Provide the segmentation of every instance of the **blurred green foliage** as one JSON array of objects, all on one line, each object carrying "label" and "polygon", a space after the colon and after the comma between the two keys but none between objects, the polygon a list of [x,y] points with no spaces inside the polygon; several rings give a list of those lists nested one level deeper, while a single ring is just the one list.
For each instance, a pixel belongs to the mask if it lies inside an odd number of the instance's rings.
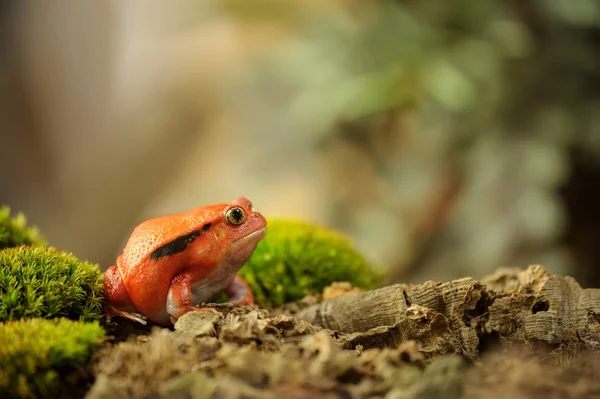
[{"label": "blurred green foliage", "polygon": [[46,245],[46,241],[41,235],[36,227],[27,227],[27,217],[21,212],[17,213],[14,217],[11,216],[10,207],[8,206],[0,206],[0,249],[18,246],[21,245]]},{"label": "blurred green foliage", "polygon": [[[291,112],[303,126],[326,127],[340,118],[356,119],[408,106],[434,123],[446,124],[451,117],[458,126],[477,125],[486,117],[488,129],[514,121],[517,114],[531,115],[532,108],[546,113],[551,102],[560,103],[563,108],[572,108],[569,99],[587,100],[587,96],[579,96],[587,89],[577,82],[586,82],[596,66],[593,37],[600,24],[600,5],[592,0],[576,0],[567,8],[549,0],[535,3],[464,0],[452,0],[441,3],[384,1],[327,8],[313,7],[312,14],[306,12],[298,40],[276,52],[254,72],[254,78],[261,81],[268,75],[271,80],[269,87],[297,88],[301,93],[291,98]],[[237,5],[243,18],[244,2],[229,0],[229,9]],[[554,76],[566,81],[546,80]],[[543,129],[530,129],[543,134]],[[540,97],[541,92],[552,95]]]},{"label": "blurred green foliage", "polygon": [[77,388],[76,373],[81,374],[81,368],[85,366],[94,351],[102,342],[105,332],[98,322],[84,323],[61,318],[49,320],[37,318],[0,323],[0,396],[13,398],[56,397],[72,397],[74,392],[83,393],[85,386],[80,384]]},{"label": "blurred green foliage", "polygon": [[[284,165],[300,165],[310,152],[300,153],[301,146],[320,149],[319,168],[329,190],[328,224],[351,234],[364,252],[395,269],[396,278],[405,277],[448,279],[465,275],[482,276],[501,264],[545,263],[555,274],[574,273],[581,269],[598,270],[596,231],[587,233],[589,220],[577,222],[568,219],[585,201],[580,194],[567,205],[560,191],[569,182],[575,161],[597,172],[600,167],[600,40],[600,1],[576,0],[567,3],[545,0],[535,2],[459,0],[428,2],[387,0],[364,2],[342,0],[328,3],[306,2],[306,8],[293,19],[295,37],[267,56],[244,76],[245,98],[236,90],[236,99],[250,120],[258,120],[252,133],[265,138],[261,143]],[[432,231],[421,232],[414,217],[420,211],[437,211],[423,208],[447,181],[450,168],[457,171],[456,197],[448,198],[447,219],[435,221]],[[241,20],[249,13],[241,0],[227,0],[227,4]],[[283,29],[290,24],[290,17],[282,12]],[[282,146],[283,137],[303,137]],[[296,153],[281,150],[293,145]],[[273,109],[284,110],[273,119]],[[582,252],[577,260],[572,254]]]},{"label": "blurred green foliage", "polygon": [[83,321],[98,320],[102,317],[103,277],[97,266],[80,260],[70,253],[60,251],[52,247],[36,246],[22,246],[0,250],[0,321],[15,320],[26,317],[39,317],[46,318],[65,317],[70,319]]},{"label": "blurred green foliage", "polygon": [[257,302],[267,306],[277,306],[300,299],[311,291],[320,292],[328,285],[337,281],[347,281],[358,287],[370,289],[376,287],[381,281],[382,273],[373,267],[354,247],[350,240],[337,232],[304,222],[288,220],[272,219],[268,221],[267,234],[259,243],[251,258],[239,272],[251,286]]}]

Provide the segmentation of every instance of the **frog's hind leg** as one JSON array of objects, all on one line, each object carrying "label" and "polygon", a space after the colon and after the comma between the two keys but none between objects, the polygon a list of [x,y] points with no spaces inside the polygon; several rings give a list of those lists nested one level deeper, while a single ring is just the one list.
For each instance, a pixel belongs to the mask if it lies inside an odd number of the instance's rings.
[{"label": "frog's hind leg", "polygon": [[138,313],[123,283],[120,275],[116,266],[112,266],[104,273],[104,285],[105,311],[106,319],[109,323],[113,316],[117,316],[124,317],[144,325],[147,324],[146,318],[143,314]]}]

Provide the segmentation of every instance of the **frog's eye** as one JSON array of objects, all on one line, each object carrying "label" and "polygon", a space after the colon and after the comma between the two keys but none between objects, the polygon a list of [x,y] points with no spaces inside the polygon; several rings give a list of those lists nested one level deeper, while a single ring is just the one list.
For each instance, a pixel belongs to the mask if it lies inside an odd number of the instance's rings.
[{"label": "frog's eye", "polygon": [[246,216],[245,211],[240,207],[233,207],[227,211],[225,216],[227,221],[228,222],[233,225],[238,226],[236,225],[240,225],[245,222]]}]

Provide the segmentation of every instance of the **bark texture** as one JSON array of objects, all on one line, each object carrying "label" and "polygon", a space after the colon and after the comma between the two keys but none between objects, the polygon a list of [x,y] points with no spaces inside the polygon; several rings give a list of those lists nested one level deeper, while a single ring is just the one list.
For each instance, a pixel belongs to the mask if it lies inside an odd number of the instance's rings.
[{"label": "bark texture", "polygon": [[479,281],[469,278],[440,283],[430,281],[419,285],[398,284],[350,296],[339,296],[300,310],[296,316],[315,325],[347,334],[349,345],[360,344],[366,347],[395,346],[409,339],[416,340],[419,350],[427,355],[434,355],[451,352],[458,352],[471,360],[477,359],[482,346],[499,341],[510,343],[515,341],[574,347],[598,348],[600,344],[600,289],[583,289],[573,278],[550,275],[542,266],[534,265],[525,270],[503,269]]}]

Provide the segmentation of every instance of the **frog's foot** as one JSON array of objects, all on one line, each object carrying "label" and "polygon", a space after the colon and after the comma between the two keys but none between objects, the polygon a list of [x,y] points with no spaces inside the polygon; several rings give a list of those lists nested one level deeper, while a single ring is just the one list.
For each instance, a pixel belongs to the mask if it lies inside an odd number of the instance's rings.
[{"label": "frog's foot", "polygon": [[147,324],[147,317],[139,313],[131,312],[116,308],[106,303],[106,319],[108,323],[113,316],[120,316],[139,323],[145,325]]}]

